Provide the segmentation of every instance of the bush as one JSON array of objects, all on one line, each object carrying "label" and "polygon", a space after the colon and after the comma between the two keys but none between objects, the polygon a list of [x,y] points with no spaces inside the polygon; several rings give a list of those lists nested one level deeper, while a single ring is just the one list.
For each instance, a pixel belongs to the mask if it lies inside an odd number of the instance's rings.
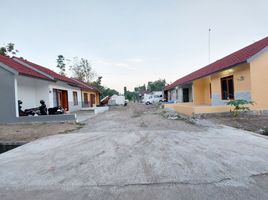
[{"label": "bush", "polygon": [[249,105],[253,105],[255,103],[252,101],[250,101],[239,99],[235,100],[231,100],[226,104],[234,107],[234,109],[229,111],[233,114],[234,117],[237,117],[239,113],[244,112],[244,113],[250,111]]},{"label": "bush", "polygon": [[268,136],[268,127],[267,127],[262,130],[262,134]]}]

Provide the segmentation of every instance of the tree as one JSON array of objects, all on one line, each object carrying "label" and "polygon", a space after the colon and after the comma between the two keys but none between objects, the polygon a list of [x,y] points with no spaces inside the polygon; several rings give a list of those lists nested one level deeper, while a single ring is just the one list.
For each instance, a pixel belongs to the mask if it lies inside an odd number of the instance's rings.
[{"label": "tree", "polygon": [[89,84],[95,87],[100,90],[104,89],[103,88],[103,86],[101,84],[102,80],[102,76],[99,76],[96,81],[94,81],[91,83]]},{"label": "tree", "polygon": [[125,85],[124,90],[124,96],[126,96],[127,91],[127,87]]},{"label": "tree", "polygon": [[64,76],[65,76],[65,74],[66,68],[64,67],[66,67],[65,60],[65,59],[63,55],[58,55],[58,57],[56,61],[57,61],[57,66],[56,67],[60,69],[60,74]]},{"label": "tree", "polygon": [[138,93],[143,93],[147,90],[146,89],[145,83],[143,86],[139,86],[134,88],[134,91]]},{"label": "tree", "polygon": [[0,47],[0,55],[8,56],[15,55],[19,52],[16,48],[15,50],[15,44],[10,42],[11,43],[9,43],[6,45],[2,47]]},{"label": "tree", "polygon": [[76,57],[73,60],[72,64],[70,65],[70,69],[74,77],[78,79],[87,83],[90,83],[92,80],[96,75],[92,68],[92,67],[88,60],[83,58],[80,59]]},{"label": "tree", "polygon": [[147,91],[149,92],[158,91],[162,91],[166,84],[166,83],[165,79],[160,79],[152,82],[150,82],[152,81],[148,82],[147,87]]},{"label": "tree", "polygon": [[118,95],[119,95],[119,92],[113,89],[111,89],[107,87],[103,87],[101,91],[101,99],[107,96],[111,96],[115,94]]},{"label": "tree", "polygon": [[139,98],[139,94],[137,92],[133,91],[126,91],[125,94],[125,98],[129,100],[130,101],[137,101]]},{"label": "tree", "polygon": [[100,91],[101,95],[101,99],[102,99],[107,96],[111,96],[115,94],[118,95],[119,95],[119,92],[113,89],[103,86],[102,86],[101,82],[102,84],[102,78],[104,77],[100,76],[97,79],[89,84],[94,87],[95,87]]}]

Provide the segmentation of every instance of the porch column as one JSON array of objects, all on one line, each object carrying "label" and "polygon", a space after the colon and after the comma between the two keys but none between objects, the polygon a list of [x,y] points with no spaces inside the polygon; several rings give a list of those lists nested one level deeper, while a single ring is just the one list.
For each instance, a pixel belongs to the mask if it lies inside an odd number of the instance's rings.
[{"label": "porch column", "polygon": [[15,107],[16,117],[19,117],[18,104],[18,91],[17,80],[17,76],[15,76],[14,79],[14,86],[15,100]]}]

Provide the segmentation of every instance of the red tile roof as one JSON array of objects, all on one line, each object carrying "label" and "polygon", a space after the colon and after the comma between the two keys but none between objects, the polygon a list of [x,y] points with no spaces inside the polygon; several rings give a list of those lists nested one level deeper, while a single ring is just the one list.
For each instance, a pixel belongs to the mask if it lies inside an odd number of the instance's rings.
[{"label": "red tile roof", "polygon": [[96,88],[92,86],[91,86],[84,82],[80,80],[73,78],[71,79],[74,80],[76,83],[77,81],[77,83],[82,90],[89,91],[95,91],[100,93],[100,91]]},{"label": "red tile roof", "polygon": [[44,73],[49,75],[55,79],[58,80],[62,81],[75,86],[77,85],[77,82],[76,82],[70,78],[63,76],[47,68],[43,67],[39,65],[29,61],[22,58],[14,57],[15,58],[35,68],[38,70],[43,72]]},{"label": "red tile roof", "polygon": [[33,77],[42,79],[47,80],[53,81],[53,79],[48,78],[48,77],[41,74],[19,63],[14,61],[14,60],[7,56],[0,55],[0,62],[1,62],[6,65],[15,70],[20,74],[23,75]]},{"label": "red tile roof", "polygon": [[245,62],[250,58],[259,52],[263,49],[268,46],[268,37],[265,38],[260,40],[252,44],[233,53],[219,60],[204,67],[185,76],[177,80],[171,84],[165,87],[164,90],[169,90],[179,85],[185,84],[197,79],[201,78],[206,76],[235,66],[241,63]]}]

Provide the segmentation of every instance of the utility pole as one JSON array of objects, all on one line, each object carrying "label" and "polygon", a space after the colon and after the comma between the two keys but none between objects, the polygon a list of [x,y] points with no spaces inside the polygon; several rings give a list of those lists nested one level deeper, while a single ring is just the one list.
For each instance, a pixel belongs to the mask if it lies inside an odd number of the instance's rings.
[{"label": "utility pole", "polygon": [[211,41],[210,33],[211,35],[211,28],[209,28],[208,31],[209,32],[208,35],[208,60],[210,65],[210,57],[211,51],[210,53],[211,49],[210,44],[211,43],[210,39]]}]

